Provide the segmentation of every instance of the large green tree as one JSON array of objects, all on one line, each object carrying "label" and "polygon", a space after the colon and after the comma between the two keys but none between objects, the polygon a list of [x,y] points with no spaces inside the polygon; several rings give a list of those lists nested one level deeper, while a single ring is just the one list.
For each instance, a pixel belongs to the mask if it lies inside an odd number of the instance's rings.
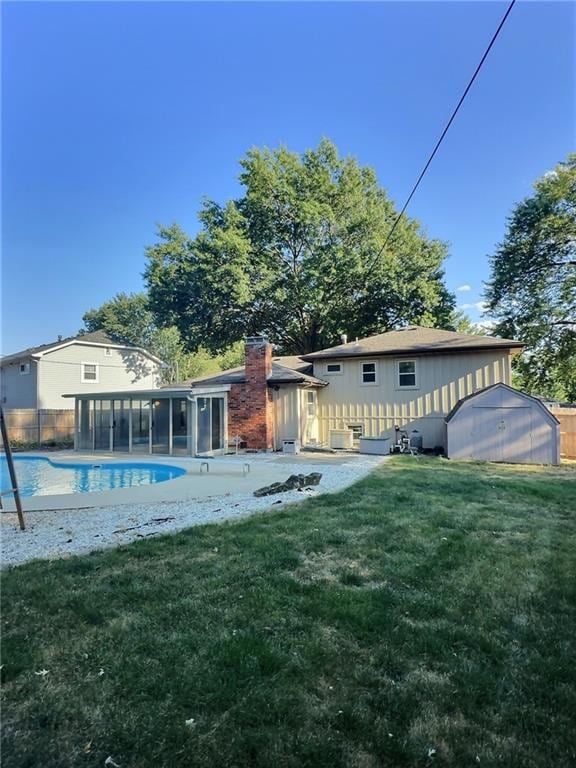
[{"label": "large green tree", "polygon": [[509,219],[506,234],[491,261],[491,277],[486,294],[489,312],[498,321],[493,333],[500,336],[518,338],[527,344],[525,353],[514,361],[518,384],[529,391],[551,397],[576,401],[576,153],[535,182],[535,193],[517,205]]},{"label": "large green tree", "polygon": [[91,332],[99,330],[105,331],[113,338],[128,343],[146,347],[151,345],[153,336],[157,329],[154,320],[154,316],[149,307],[147,295],[143,293],[132,294],[118,293],[117,295],[97,308],[88,310],[83,316],[84,330]]},{"label": "large green tree", "polygon": [[145,274],[151,307],[159,323],[177,326],[190,350],[202,344],[215,353],[246,334],[265,333],[284,352],[305,353],[337,343],[343,331],[351,337],[381,332],[401,324],[447,325],[455,302],[444,286],[442,264],[448,252],[444,243],[427,238],[417,221],[402,217],[384,251],[380,251],[398,214],[370,168],[360,166],[353,158],[340,158],[334,144],[324,139],[316,149],[299,154],[286,150],[252,149],[240,163],[244,195],[223,205],[207,200],[200,214],[201,231],[194,239],[188,236],[177,224],[159,229],[159,241],[147,249],[148,262]]},{"label": "large green tree", "polygon": [[179,329],[175,326],[158,327],[145,293],[130,294],[120,293],[97,308],[87,311],[83,317],[84,326],[83,331],[104,331],[116,340],[146,348],[167,364],[162,371],[162,377],[165,382],[180,381],[209,374],[239,365],[243,360],[243,344],[236,343],[217,356],[200,346],[194,354],[188,353],[184,346]]}]

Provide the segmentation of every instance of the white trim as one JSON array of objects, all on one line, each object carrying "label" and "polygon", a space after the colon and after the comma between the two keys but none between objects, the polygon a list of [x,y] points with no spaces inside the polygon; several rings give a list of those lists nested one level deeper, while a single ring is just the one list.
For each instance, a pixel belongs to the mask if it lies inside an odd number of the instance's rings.
[{"label": "white trim", "polygon": [[[361,386],[378,386],[378,365],[376,360],[366,360],[360,362],[360,382]],[[364,381],[364,373],[370,374],[374,373],[374,381]],[[364,371],[364,365],[370,365],[374,366],[374,371]]]},{"label": "white trim", "polygon": [[[92,384],[99,383],[99,363],[92,361],[81,361],[81,383]],[[85,378],[85,366],[94,366],[95,370],[95,378]]]},{"label": "white trim", "polygon": [[[343,362],[332,362],[326,361],[324,368],[325,368],[324,373],[327,375],[343,375]],[[328,366],[338,366],[338,370],[332,371],[328,370]]]},{"label": "white trim", "polygon": [[[416,390],[420,388],[419,384],[418,361],[416,358],[406,359],[396,360],[395,371],[395,390]],[[401,375],[414,375],[415,381],[415,385],[402,385],[400,382],[400,363],[414,363],[414,373],[404,373]]]}]

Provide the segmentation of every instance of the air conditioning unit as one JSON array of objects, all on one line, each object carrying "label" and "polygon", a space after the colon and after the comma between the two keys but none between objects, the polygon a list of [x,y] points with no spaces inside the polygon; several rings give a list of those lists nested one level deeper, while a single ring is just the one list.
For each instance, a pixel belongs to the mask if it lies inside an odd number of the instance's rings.
[{"label": "air conditioning unit", "polygon": [[282,452],[286,454],[295,454],[300,453],[301,447],[300,440],[296,439],[288,440],[282,440]]},{"label": "air conditioning unit", "polygon": [[335,429],[329,431],[329,437],[330,449],[351,450],[353,446],[353,438],[354,436],[352,431],[348,429]]}]

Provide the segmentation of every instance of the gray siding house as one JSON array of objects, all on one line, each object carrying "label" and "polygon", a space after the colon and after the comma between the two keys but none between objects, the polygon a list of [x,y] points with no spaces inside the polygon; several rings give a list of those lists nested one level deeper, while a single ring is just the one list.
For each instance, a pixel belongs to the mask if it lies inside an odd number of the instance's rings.
[{"label": "gray siding house", "polygon": [[92,392],[149,389],[159,386],[162,361],[144,349],[116,342],[103,332],[93,332],[31,348],[3,357],[0,361],[0,397],[4,410],[22,409],[47,410],[73,410],[74,402],[62,395],[83,390]]}]

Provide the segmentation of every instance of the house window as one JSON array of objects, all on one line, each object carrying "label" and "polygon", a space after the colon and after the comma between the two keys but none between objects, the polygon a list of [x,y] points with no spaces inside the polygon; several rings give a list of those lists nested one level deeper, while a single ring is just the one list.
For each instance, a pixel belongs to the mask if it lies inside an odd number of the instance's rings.
[{"label": "house window", "polygon": [[348,429],[353,432],[353,444],[357,444],[364,433],[363,430],[363,425],[348,425]]},{"label": "house window", "polygon": [[82,363],[82,379],[81,379],[83,383],[98,382],[98,365],[94,363]]},{"label": "house window", "polygon": [[30,373],[30,364],[31,363],[28,362],[24,363],[20,363],[19,367],[19,371],[20,375],[26,375]]},{"label": "house window", "polygon": [[413,388],[417,386],[416,379],[416,361],[400,361],[398,364],[398,386],[401,388],[405,388],[409,387]]},{"label": "house window", "polygon": [[362,364],[362,384],[377,384],[377,379],[376,362],[366,362]]},{"label": "house window", "polygon": [[326,373],[329,374],[341,374],[342,372],[342,364],[340,363],[327,363],[326,366]]},{"label": "house window", "polygon": [[316,417],[316,395],[315,391],[307,391],[307,417]]}]

